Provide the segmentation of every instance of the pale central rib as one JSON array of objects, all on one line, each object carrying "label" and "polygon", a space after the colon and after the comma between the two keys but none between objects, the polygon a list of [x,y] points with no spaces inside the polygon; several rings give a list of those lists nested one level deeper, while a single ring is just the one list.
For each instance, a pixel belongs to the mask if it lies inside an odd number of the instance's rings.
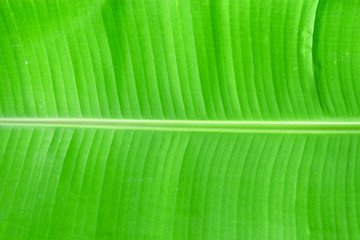
[{"label": "pale central rib", "polygon": [[155,120],[103,119],[89,119],[83,118],[79,119],[67,118],[69,119],[61,118],[0,118],[0,126],[29,127],[51,127],[74,128],[99,128],[122,129],[130,129],[176,131],[192,131],[215,132],[283,132],[292,133],[297,132],[320,133],[360,133],[360,122],[336,122],[314,121],[218,121],[176,120]]}]

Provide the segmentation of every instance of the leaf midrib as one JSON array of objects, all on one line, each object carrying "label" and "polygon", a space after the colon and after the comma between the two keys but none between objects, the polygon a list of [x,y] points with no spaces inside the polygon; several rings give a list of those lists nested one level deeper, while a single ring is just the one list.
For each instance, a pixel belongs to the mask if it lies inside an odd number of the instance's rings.
[{"label": "leaf midrib", "polygon": [[182,131],[224,132],[285,132],[292,133],[296,132],[319,133],[360,133],[360,122],[311,121],[231,121],[189,120],[149,120],[127,119],[91,119],[83,118],[79,119],[71,118],[0,118],[0,126],[27,127],[51,127],[74,128],[99,128],[122,129],[147,130]]}]

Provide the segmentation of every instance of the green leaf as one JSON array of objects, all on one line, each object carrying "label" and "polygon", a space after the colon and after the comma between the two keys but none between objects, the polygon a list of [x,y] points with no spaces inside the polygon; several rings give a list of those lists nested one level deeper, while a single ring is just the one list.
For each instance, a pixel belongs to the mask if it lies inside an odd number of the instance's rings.
[{"label": "green leaf", "polygon": [[0,7],[0,239],[360,239],[360,232],[360,2],[356,0],[56,0],[2,0]]}]

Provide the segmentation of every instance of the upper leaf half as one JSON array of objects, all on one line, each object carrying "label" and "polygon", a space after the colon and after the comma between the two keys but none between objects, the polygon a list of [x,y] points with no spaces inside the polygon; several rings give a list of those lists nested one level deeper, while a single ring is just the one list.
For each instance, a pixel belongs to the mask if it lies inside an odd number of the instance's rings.
[{"label": "upper leaf half", "polygon": [[358,29],[360,22],[360,2],[352,0],[319,0],[302,1],[240,0],[230,1],[210,0],[200,1],[196,0],[118,1],[111,0],[91,1],[68,0],[60,1],[30,1],[15,0],[0,2],[0,117],[69,117],[142,119],[257,120],[353,120],[359,117],[360,96],[359,91],[360,35]]}]

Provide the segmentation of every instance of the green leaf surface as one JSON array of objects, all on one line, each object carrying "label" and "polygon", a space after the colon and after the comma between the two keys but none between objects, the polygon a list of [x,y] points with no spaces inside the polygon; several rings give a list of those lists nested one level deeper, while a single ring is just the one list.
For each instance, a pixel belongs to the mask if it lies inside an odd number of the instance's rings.
[{"label": "green leaf surface", "polygon": [[360,239],[360,0],[52,0],[0,0],[0,239],[278,239]]}]

